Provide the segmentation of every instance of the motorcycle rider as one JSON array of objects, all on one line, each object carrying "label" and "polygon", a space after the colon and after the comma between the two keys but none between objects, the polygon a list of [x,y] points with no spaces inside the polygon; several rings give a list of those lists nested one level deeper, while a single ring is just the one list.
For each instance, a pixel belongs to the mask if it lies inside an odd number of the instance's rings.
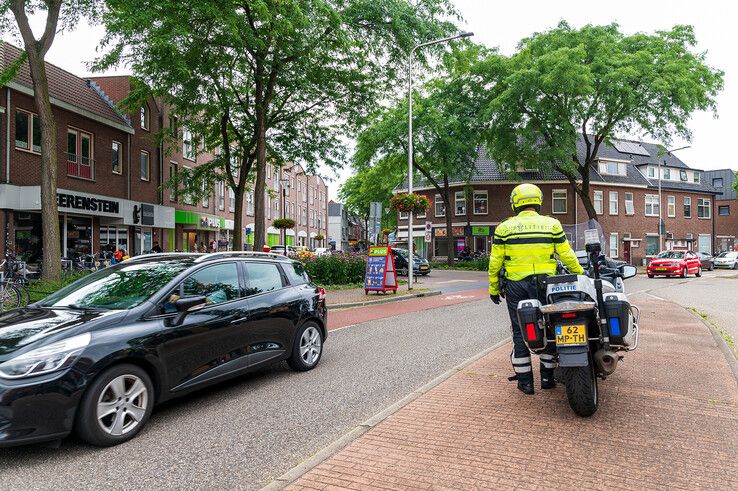
[{"label": "motorcycle rider", "polygon": [[[506,300],[512,327],[513,349],[511,360],[515,374],[510,380],[517,380],[518,389],[527,394],[534,394],[532,368],[530,352],[525,344],[517,317],[517,307],[520,300],[537,299],[544,302],[545,289],[540,288],[539,282],[542,277],[556,274],[556,253],[571,273],[580,274],[584,272],[568,242],[560,221],[552,217],[539,215],[543,199],[542,191],[535,184],[525,183],[514,188],[510,197],[511,208],[517,215],[502,222],[496,227],[489,265],[489,292],[491,300],[498,305],[502,296]],[[553,351],[556,347],[550,344],[551,352],[547,349],[540,356],[541,389],[550,389],[556,386],[553,376],[554,362]],[[500,272],[503,267],[506,281],[503,291],[500,284]]]}]

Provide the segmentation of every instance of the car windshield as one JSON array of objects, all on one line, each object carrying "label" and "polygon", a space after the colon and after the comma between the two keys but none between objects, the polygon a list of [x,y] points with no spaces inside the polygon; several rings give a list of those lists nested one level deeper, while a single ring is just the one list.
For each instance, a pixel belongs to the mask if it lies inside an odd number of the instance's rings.
[{"label": "car windshield", "polygon": [[663,258],[670,259],[682,259],[684,256],[684,252],[672,251],[664,251],[666,252],[662,252],[656,257],[663,259]]},{"label": "car windshield", "polygon": [[717,257],[722,257],[730,259],[735,259],[737,256],[738,258],[738,252],[727,252]]},{"label": "car windshield", "polygon": [[174,260],[153,262],[149,261],[122,263],[91,274],[73,283],[44,299],[38,305],[42,307],[54,307],[88,309],[122,310],[134,308],[144,302],[192,264],[191,260],[180,260]]}]

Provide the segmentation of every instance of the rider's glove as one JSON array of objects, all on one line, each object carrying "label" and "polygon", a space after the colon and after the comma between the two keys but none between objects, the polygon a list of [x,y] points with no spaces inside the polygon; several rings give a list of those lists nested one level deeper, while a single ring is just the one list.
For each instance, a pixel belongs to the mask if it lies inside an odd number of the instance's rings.
[{"label": "rider's glove", "polygon": [[490,294],[490,298],[493,302],[494,304],[499,305],[501,302],[500,295],[498,294]]}]

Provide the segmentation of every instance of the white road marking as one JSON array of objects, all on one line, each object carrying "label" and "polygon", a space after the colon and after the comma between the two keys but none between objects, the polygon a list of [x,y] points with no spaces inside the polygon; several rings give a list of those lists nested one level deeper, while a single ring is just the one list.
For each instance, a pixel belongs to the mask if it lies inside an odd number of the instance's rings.
[{"label": "white road marking", "polygon": [[449,280],[438,282],[436,283],[439,284],[455,283],[460,282],[476,282],[480,280],[459,279],[455,279],[453,280]]},{"label": "white road marking", "polygon": [[474,296],[468,295],[451,295],[443,298],[445,300],[463,299],[470,298],[474,298]]}]

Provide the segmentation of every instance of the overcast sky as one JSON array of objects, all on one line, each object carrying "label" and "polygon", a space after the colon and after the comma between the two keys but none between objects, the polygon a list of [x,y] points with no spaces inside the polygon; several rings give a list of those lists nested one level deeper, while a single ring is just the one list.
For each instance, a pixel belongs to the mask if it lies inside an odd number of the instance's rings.
[{"label": "overcast sky", "polygon": [[[577,27],[590,23],[601,24],[617,22],[626,33],[666,30],[677,24],[689,24],[694,26],[700,51],[708,51],[707,59],[709,64],[725,71],[725,87],[718,99],[718,120],[710,113],[697,113],[692,120],[693,139],[690,148],[679,152],[679,156],[690,166],[703,169],[738,168],[734,151],[728,151],[738,128],[738,5],[728,1],[649,0],[606,2],[567,0],[549,1],[517,0],[504,2],[488,0],[454,0],[465,21],[464,29],[473,31],[475,42],[498,48],[505,54],[513,54],[518,40],[535,32],[552,28],[562,19]],[[104,32],[100,26],[91,27],[82,22],[76,30],[58,36],[46,60],[82,76],[89,74],[86,64],[96,57],[96,47]],[[335,199],[337,184],[349,176],[349,171],[344,171],[338,176],[327,170],[327,177],[338,177],[330,185],[331,198]],[[687,142],[675,141],[671,148],[682,146]]]}]

